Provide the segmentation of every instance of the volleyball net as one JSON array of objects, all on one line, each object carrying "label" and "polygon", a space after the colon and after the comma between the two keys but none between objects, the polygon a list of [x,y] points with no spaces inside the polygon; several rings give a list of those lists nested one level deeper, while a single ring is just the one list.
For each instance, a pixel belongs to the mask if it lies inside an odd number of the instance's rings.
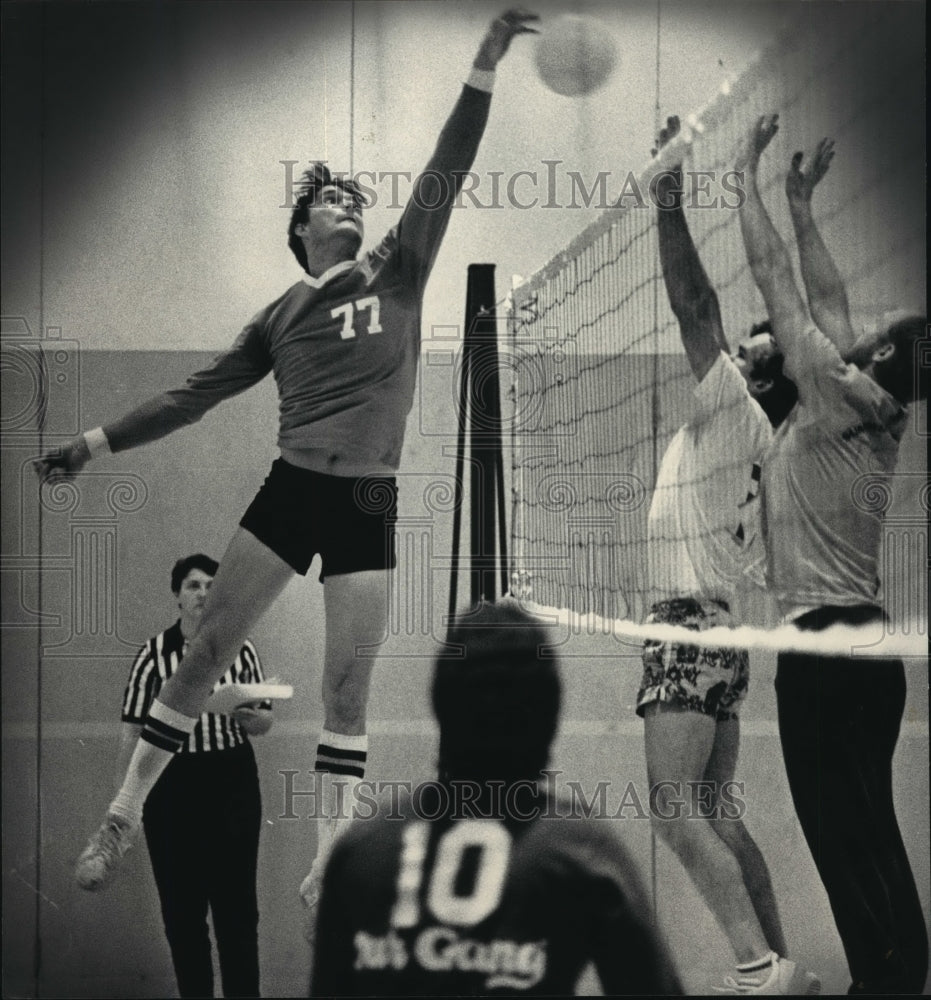
[{"label": "volleyball net", "polygon": [[[651,605],[647,569],[647,518],[660,462],[674,434],[694,414],[693,384],[660,270],[655,209],[648,200],[649,180],[658,169],[681,158],[686,177],[705,177],[703,191],[684,196],[688,226],[720,303],[725,332],[733,348],[766,313],[746,263],[733,190],[726,180],[740,142],[760,113],[779,112],[780,131],[764,155],[759,174],[762,196],[791,253],[795,246],[782,184],[794,150],[811,151],[822,136],[835,138],[837,155],[814,197],[815,219],[846,283],[855,330],[876,327],[892,309],[925,312],[924,42],[904,29],[902,4],[851,4],[843,20],[811,5],[793,6],[795,20],[702,110],[662,109],[682,116],[682,134],[644,168],[617,207],[608,209],[535,274],[512,289],[507,348],[514,377],[510,387],[512,502],[510,531],[512,595],[579,627],[643,638],[682,638],[682,629],[640,627]],[[884,513],[883,597],[891,622],[883,631],[882,650],[922,656],[927,640],[928,491],[924,459],[901,468],[893,480],[895,497],[878,485],[864,487],[864,501]],[[770,632],[716,629],[703,635],[703,643],[820,649],[854,640],[860,633],[839,628],[817,638],[781,628]],[[772,628],[777,623],[763,597],[747,619]]]}]

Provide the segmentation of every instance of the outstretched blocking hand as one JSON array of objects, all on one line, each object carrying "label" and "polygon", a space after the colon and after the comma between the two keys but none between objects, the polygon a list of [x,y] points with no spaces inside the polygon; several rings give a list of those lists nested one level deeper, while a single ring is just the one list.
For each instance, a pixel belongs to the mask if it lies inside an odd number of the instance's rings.
[{"label": "outstretched blocking hand", "polygon": [[761,115],[754,124],[741,146],[735,161],[735,170],[755,172],[761,155],[778,131],[778,114],[774,113]]},{"label": "outstretched blocking hand", "polygon": [[[681,162],[676,162],[653,177],[650,182],[650,191],[653,202],[659,208],[673,208],[678,204],[677,195],[681,195],[682,178],[681,167]],[[660,151],[680,133],[681,127],[679,116],[667,116],[666,127],[661,129],[656,140],[656,145],[651,151],[651,156],[656,157]]]},{"label": "outstretched blocking hand", "polygon": [[661,129],[656,140],[656,145],[651,151],[651,156],[656,157],[661,149],[663,148],[679,134],[681,130],[681,124],[678,116],[673,115],[666,118],[666,127]]},{"label": "outstretched blocking hand", "polygon": [[834,155],[834,141],[829,138],[822,138],[806,167],[802,166],[804,155],[800,150],[793,155],[789,171],[786,178],[785,187],[786,194],[790,201],[810,201],[815,187],[826,174]]},{"label": "outstretched blocking hand", "polygon": [[790,216],[796,236],[801,274],[805,287],[810,315],[818,329],[832,341],[842,355],[849,351],[857,339],[851,323],[848,297],[844,281],[820,233],[813,217],[811,201],[814,188],[827,173],[834,154],[834,140],[823,138],[805,164],[803,152],[794,153],[785,181],[785,188]]},{"label": "outstretched blocking hand", "polygon": [[71,478],[83,469],[91,457],[84,435],[80,434],[63,446],[50,452],[33,462],[33,466],[42,483],[51,483]]},{"label": "outstretched blocking hand", "polygon": [[477,70],[494,70],[507,51],[513,38],[520,34],[538,34],[537,28],[530,26],[530,22],[539,21],[538,15],[522,7],[515,7],[507,10],[494,20],[490,25],[473,64]]}]

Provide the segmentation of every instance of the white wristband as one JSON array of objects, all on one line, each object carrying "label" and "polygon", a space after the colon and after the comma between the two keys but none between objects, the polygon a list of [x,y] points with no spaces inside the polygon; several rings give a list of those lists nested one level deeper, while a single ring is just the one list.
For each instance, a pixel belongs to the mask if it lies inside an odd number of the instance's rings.
[{"label": "white wristband", "polygon": [[94,459],[111,454],[111,448],[102,428],[98,427],[88,431],[84,432],[84,438],[91,458]]},{"label": "white wristband", "polygon": [[492,93],[496,74],[494,70],[481,70],[473,67],[466,82],[468,86],[488,93]]}]

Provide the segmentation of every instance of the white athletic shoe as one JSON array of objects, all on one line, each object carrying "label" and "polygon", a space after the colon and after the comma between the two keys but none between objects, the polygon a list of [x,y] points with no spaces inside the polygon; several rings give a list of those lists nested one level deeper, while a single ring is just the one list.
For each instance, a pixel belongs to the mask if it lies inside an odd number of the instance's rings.
[{"label": "white athletic shoe", "polygon": [[79,886],[88,891],[97,891],[109,884],[124,855],[134,844],[141,825],[138,821],[134,823],[114,814],[108,814],[99,828],[91,838],[78,860],[75,869],[75,877]]},{"label": "white athletic shoe", "polygon": [[304,908],[303,931],[305,939],[310,943],[314,943],[316,934],[317,912],[321,895],[324,864],[317,858],[313,862],[309,873],[302,882],[299,889],[299,894]]},{"label": "white athletic shoe", "polygon": [[741,975],[736,979],[729,976],[725,978],[723,987],[714,987],[715,991],[720,993],[742,995],[791,995],[800,996],[821,994],[821,982],[818,976],[803,969],[793,961],[776,956],[765,978],[766,969],[755,975]]}]

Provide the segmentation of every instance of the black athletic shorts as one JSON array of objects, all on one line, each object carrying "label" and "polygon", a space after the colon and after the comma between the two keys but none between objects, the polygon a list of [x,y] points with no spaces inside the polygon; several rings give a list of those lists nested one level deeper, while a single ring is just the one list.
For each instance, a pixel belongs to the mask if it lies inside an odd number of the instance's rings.
[{"label": "black athletic shorts", "polygon": [[332,476],[295,466],[280,458],[273,463],[268,477],[239,524],[286,561],[298,574],[305,575],[315,555],[319,553],[322,558],[321,582],[328,576],[367,570],[394,569],[396,562],[394,534],[397,510],[397,487],[394,477],[379,476],[351,477]]}]

